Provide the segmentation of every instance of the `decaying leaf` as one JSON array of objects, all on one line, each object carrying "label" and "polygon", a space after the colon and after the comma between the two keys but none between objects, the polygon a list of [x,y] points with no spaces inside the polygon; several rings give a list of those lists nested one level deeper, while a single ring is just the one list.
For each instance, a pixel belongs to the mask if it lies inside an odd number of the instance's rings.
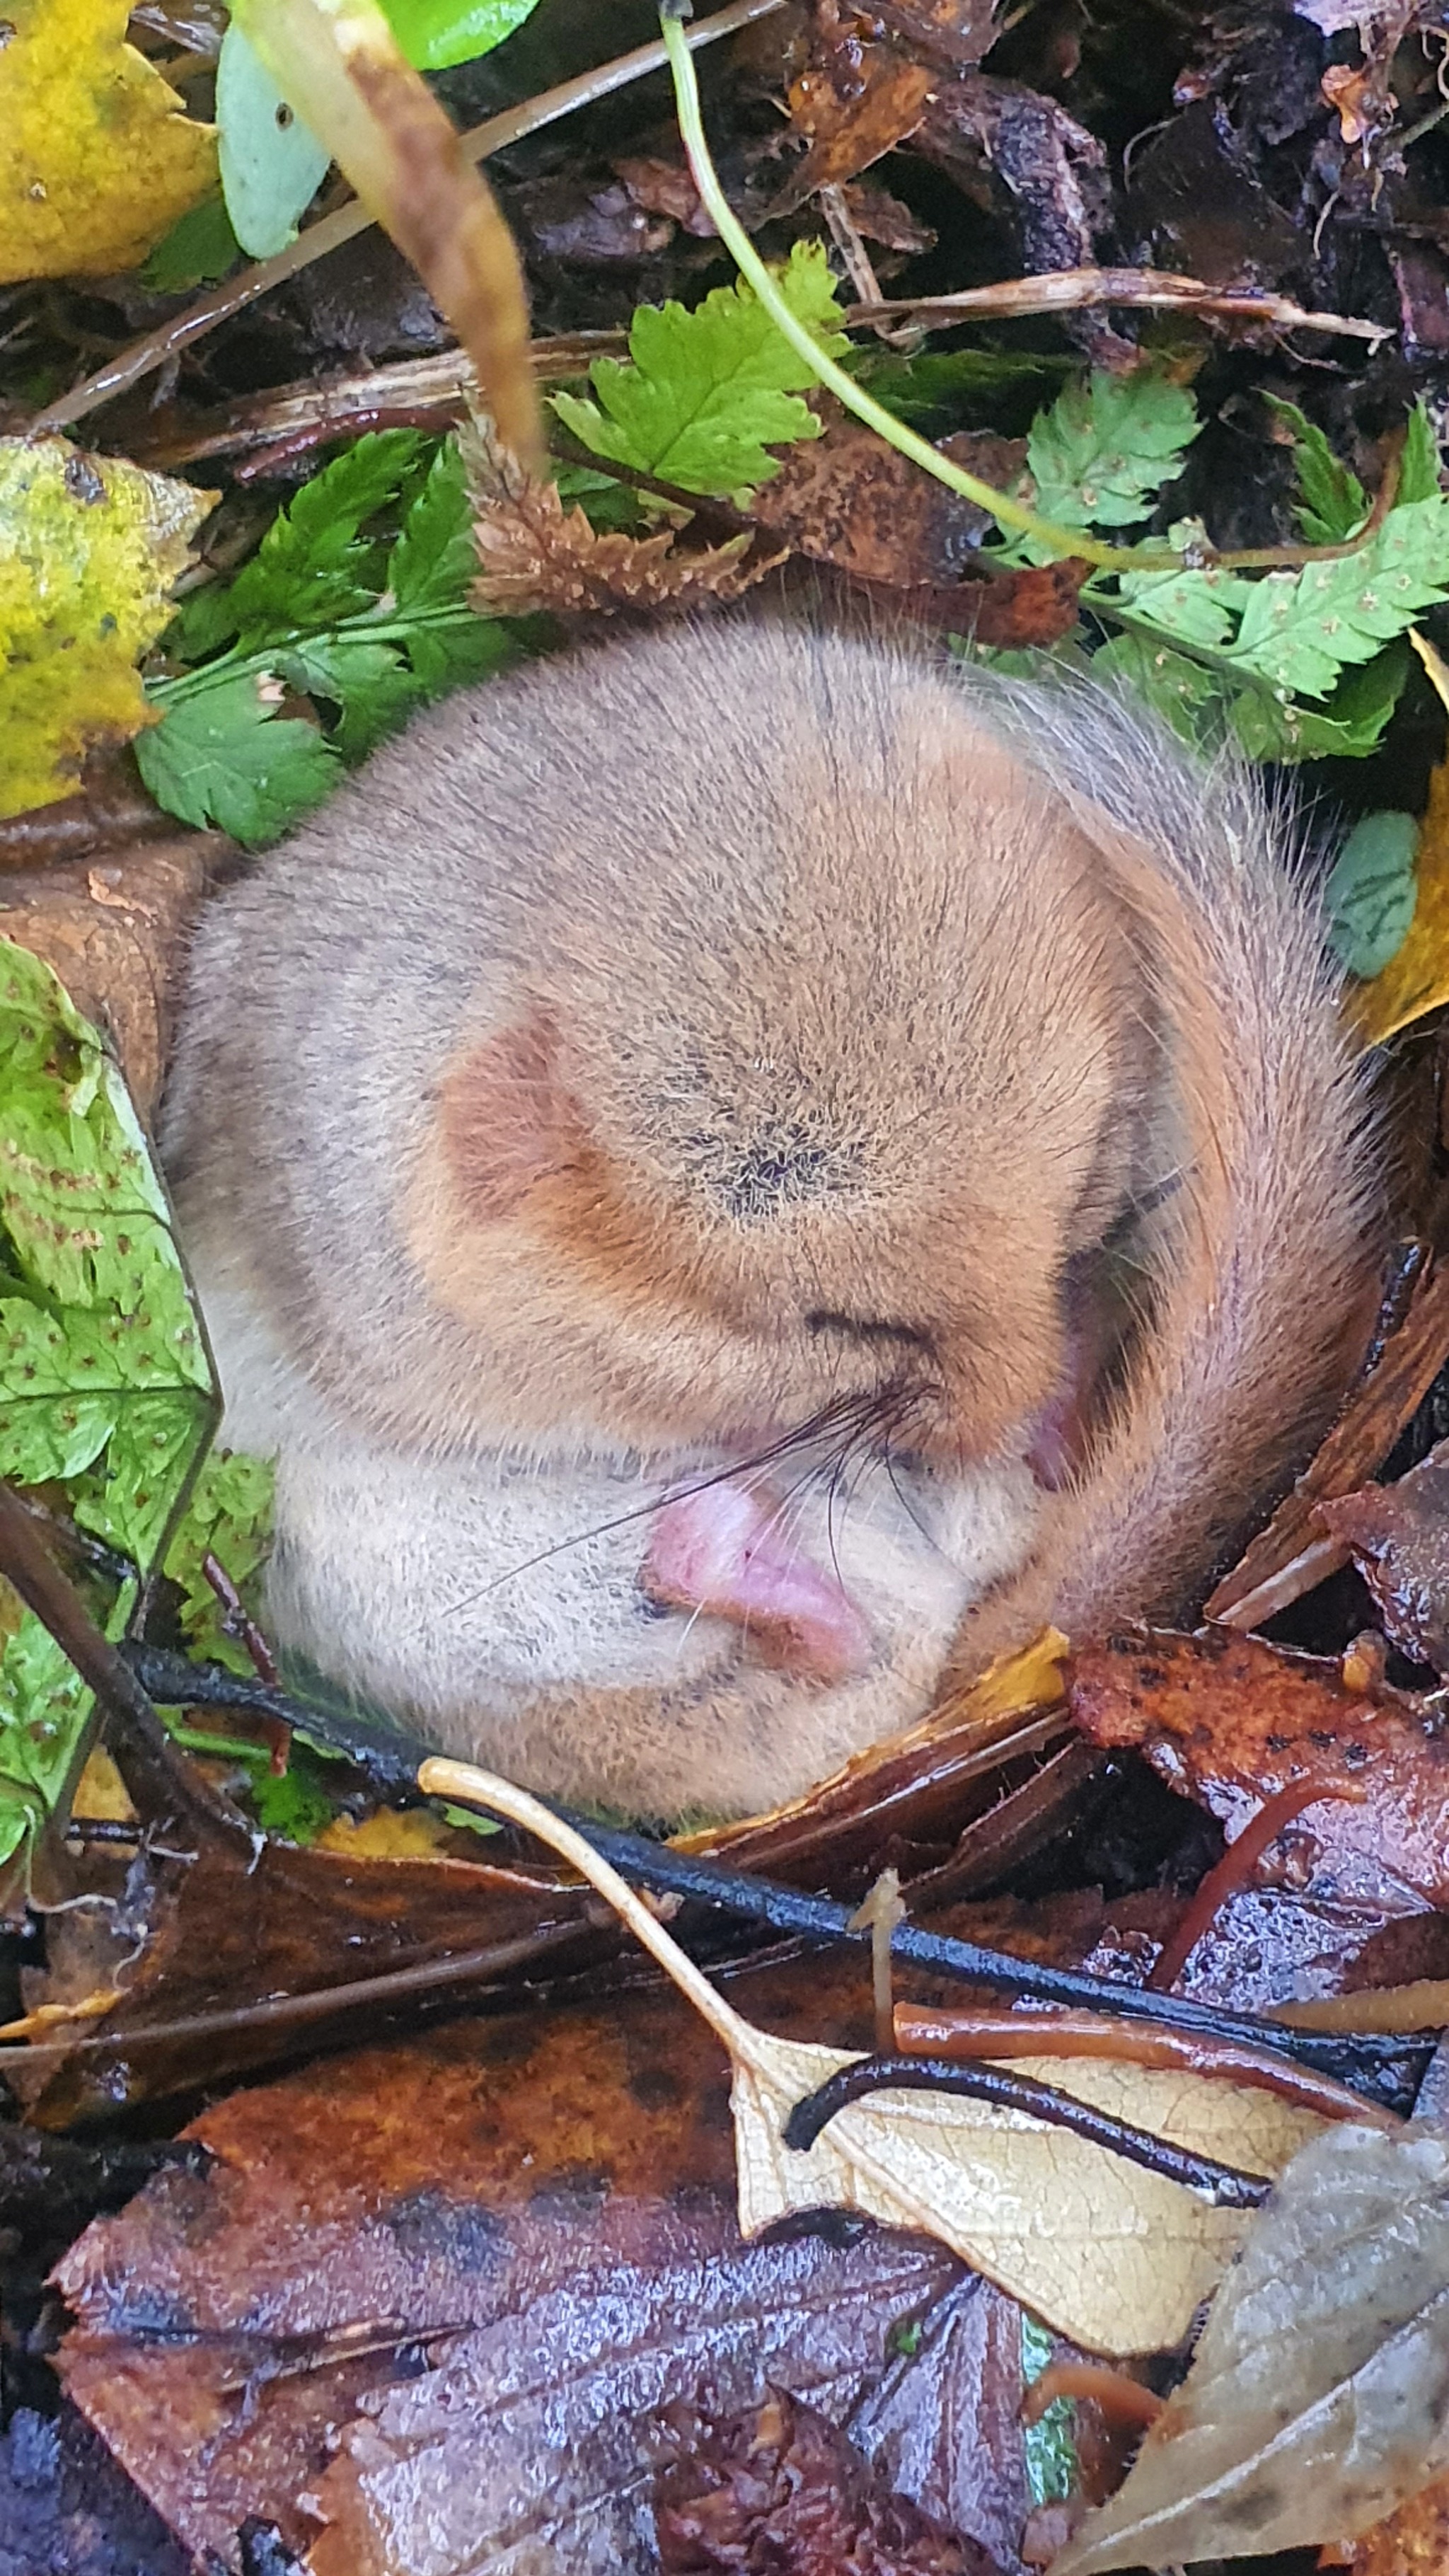
[{"label": "decaying leaf", "polygon": [[1321,2568],[1346,2567],[1353,2576],[1438,2576],[1449,2563],[1449,2475],[1428,2486],[1355,2541],[1325,2549],[1320,2559]]},{"label": "decaying leaf", "polygon": [[82,1013],[108,1030],[138,1112],[148,1120],[156,1106],[167,1057],[177,977],[205,887],[208,861],[215,846],[202,836],[177,835],[172,839],[141,845],[128,853],[97,852],[84,866],[0,871],[0,936],[42,957],[52,967]]},{"label": "decaying leaf", "polygon": [[234,0],[233,12],[279,90],[341,167],[370,211],[412,262],[473,364],[487,406],[510,449],[537,469],[544,446],[538,395],[528,360],[528,306],[517,248],[490,189],[444,109],[400,49],[376,0]]},{"label": "decaying leaf", "polygon": [[[169,589],[187,561],[188,544],[216,496],[108,456],[90,456],[60,439],[0,442],[0,816],[63,799],[77,787],[84,752],[99,741],[131,739],[151,718],[135,663],[167,622]],[[0,50],[0,81],[9,54]]]},{"label": "decaying leaf", "polygon": [[772,2391],[764,2404],[730,2420],[710,2419],[687,2407],[671,2408],[667,2420],[678,2454],[655,2488],[654,2515],[660,2562],[665,2571],[741,2570],[745,2576],[834,2576],[845,2567],[868,2569],[871,2576],[997,2576],[986,2553],[935,2525],[869,2467],[839,2426],[787,2393]]},{"label": "decaying leaf", "polygon": [[1309,1806],[1288,1830],[1294,1852],[1281,1866],[1295,1886],[1328,1900],[1374,1905],[1387,1914],[1449,1904],[1449,1743],[1432,1728],[1415,1698],[1386,1684],[1350,1685],[1338,1661],[1288,1652],[1247,1636],[1211,1630],[1195,1637],[1153,1631],[1083,1648],[1073,1659],[1069,1690],[1070,1713],[1092,1742],[1105,1747],[1137,1746],[1169,1784],[1207,1805],[1233,1835],[1279,1790],[1305,1778],[1321,1781],[1328,1796]]},{"label": "decaying leaf", "polygon": [[[710,2024],[731,2055],[740,2231],[750,2239],[785,2217],[833,2206],[934,2235],[1063,2333],[1090,2350],[1127,2355],[1180,2341],[1241,2236],[1242,2218],[1077,2136],[1017,2112],[945,2095],[883,2092],[840,2111],[807,2152],[788,2147],[783,2134],[793,2108],[851,2060],[853,2053],[771,2035],[742,2020],[585,1840],[524,1791],[467,1765],[431,1758],[418,1773],[424,1792],[504,1815],[548,1844],[592,1882]],[[1260,2173],[1275,2174],[1320,2123],[1268,2094],[1101,2061],[1053,2060],[1044,2055],[1017,2068],[1185,2148]]]},{"label": "decaying leaf", "polygon": [[[824,436],[794,445],[775,476],[752,495],[751,516],[802,553],[829,562],[858,577],[899,587],[955,582],[969,566],[983,535],[995,525],[988,513],[938,483],[866,425],[846,418],[831,421]],[[944,452],[988,484],[1009,488],[1019,475],[1024,453],[1021,442],[967,432],[944,443]]]},{"label": "decaying leaf", "polygon": [[0,48],[0,128],[6,139],[0,170],[0,284],[36,277],[110,273],[137,265],[182,215],[217,185],[216,139],[212,128],[189,121],[176,94],[141,53],[126,42],[130,0],[8,0],[4,41]]},{"label": "decaying leaf", "polygon": [[1390,2136],[1348,2124],[1311,2142],[1289,2167],[1217,2294],[1188,2375],[1152,2428],[1124,2485],[1053,2562],[1054,2576],[1098,2576],[1099,2571],[1260,2554],[1363,2534],[1449,2467],[1449,2131],[1423,2122]]},{"label": "decaying leaf", "polygon": [[1449,1674],[1449,1443],[1440,1443],[1421,1463],[1391,1485],[1372,1484],[1319,1506],[1319,1515],[1333,1533],[1348,1545],[1380,1612],[1387,1636],[1411,1659]]},{"label": "decaying leaf", "polygon": [[470,595],[473,607],[486,615],[616,613],[624,609],[685,610],[737,598],[783,559],[782,553],[753,554],[747,531],[714,547],[681,549],[671,528],[647,537],[595,531],[580,507],[566,508],[555,485],[530,478],[481,426],[460,435],[475,505],[475,538],[481,570]]}]

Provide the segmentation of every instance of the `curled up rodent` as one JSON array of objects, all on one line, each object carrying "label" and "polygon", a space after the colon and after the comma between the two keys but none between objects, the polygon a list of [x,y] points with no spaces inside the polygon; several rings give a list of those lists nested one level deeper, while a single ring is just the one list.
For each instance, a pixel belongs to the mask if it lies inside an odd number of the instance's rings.
[{"label": "curled up rodent", "polygon": [[526,667],[428,713],[209,911],[198,938],[165,1132],[166,1155],[227,1398],[226,1438],[278,1457],[278,1536],[266,1610],[279,1639],[432,1739],[554,1794],[652,1815],[759,1810],[924,1713],[941,1687],[1038,1628],[1186,1611],[1248,1518],[1303,1460],[1340,1398],[1371,1317],[1380,1246],[1372,1144],[1310,897],[1255,780],[1231,764],[1207,772],[1147,718],[1089,682],[1015,687],[888,638],[763,617],[654,629]]}]

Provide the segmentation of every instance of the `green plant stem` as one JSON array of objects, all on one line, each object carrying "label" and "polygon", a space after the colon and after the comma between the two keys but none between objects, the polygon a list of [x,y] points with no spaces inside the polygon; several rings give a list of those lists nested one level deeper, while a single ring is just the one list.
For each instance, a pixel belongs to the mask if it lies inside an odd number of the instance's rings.
[{"label": "green plant stem", "polygon": [[812,333],[790,310],[726,198],[713,164],[703,126],[697,81],[681,18],[666,0],[661,10],[661,26],[675,87],[678,122],[696,189],[726,248],[776,326],[843,406],[943,485],[1061,557],[1076,556],[1104,570],[1179,570],[1185,565],[1182,554],[1160,545],[1120,548],[1038,516],[1024,504],[964,471],[877,403],[818,344]]},{"label": "green plant stem", "polygon": [[404,644],[419,632],[479,623],[479,613],[461,603],[455,607],[432,610],[407,619],[380,619],[365,611],[338,622],[337,626],[314,630],[290,630],[246,655],[235,646],[190,670],[148,682],[147,693],[153,703],[164,706],[226,680],[269,673],[280,656],[325,639]]}]

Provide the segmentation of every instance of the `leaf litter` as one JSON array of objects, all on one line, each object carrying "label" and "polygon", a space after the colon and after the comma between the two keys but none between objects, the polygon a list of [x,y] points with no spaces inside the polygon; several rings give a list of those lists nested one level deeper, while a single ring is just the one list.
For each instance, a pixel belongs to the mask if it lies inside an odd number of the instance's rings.
[{"label": "leaf litter", "polygon": [[[461,452],[384,413],[379,429],[315,474],[276,511],[271,535],[240,569],[192,588],[158,649],[175,560],[156,583],[148,628],[126,630],[88,720],[53,748],[43,743],[33,774],[65,796],[81,782],[81,762],[93,740],[130,731],[151,712],[135,753],[167,810],[191,824],[218,824],[259,844],[287,826],[419,702],[548,641],[540,617],[569,618],[584,607],[629,615],[728,597],[786,548],[864,584],[880,583],[977,648],[1090,650],[1209,750],[1234,740],[1256,758],[1358,762],[1365,857],[1346,891],[1347,961],[1361,976],[1360,1025],[1374,1038],[1415,1017],[1439,998],[1443,958],[1434,797],[1415,849],[1386,865],[1384,816],[1419,823],[1426,799],[1373,754],[1390,727],[1422,726],[1407,643],[1422,652],[1449,585],[1449,548],[1430,421],[1438,416],[1419,332],[1432,301],[1421,175],[1439,150],[1433,131],[1432,44],[1418,66],[1409,37],[1394,56],[1365,41],[1364,62],[1284,72],[1281,34],[1249,26],[1216,56],[1204,30],[1165,131],[1150,136],[1132,163],[1129,237],[1214,288],[1287,284],[1341,313],[1346,272],[1333,267],[1342,225],[1363,227],[1370,204],[1381,240],[1394,243],[1395,227],[1418,224],[1415,248],[1370,249],[1355,283],[1380,330],[1398,318],[1426,406],[1391,405],[1401,445],[1350,385],[1331,388],[1260,334],[1234,344],[1226,309],[1187,343],[1149,329],[1144,360],[1134,319],[1110,327],[1090,305],[1060,307],[1077,361],[1054,401],[1020,354],[970,349],[914,356],[857,340],[849,364],[907,417],[923,416],[976,481],[1075,529],[1088,545],[1156,548],[1157,567],[1035,563],[872,430],[845,430],[783,349],[762,337],[758,304],[734,284],[721,285],[700,201],[668,144],[616,155],[649,222],[634,238],[650,246],[601,285],[581,285],[582,265],[563,289],[541,266],[532,278],[542,320],[630,327],[628,359],[597,360],[564,387],[554,416],[574,450],[555,481]],[[1274,1927],[1265,1961],[1234,1960],[1232,1939],[1199,1945],[1186,1979],[1291,2002],[1314,1941],[1329,1987],[1361,1959],[1387,1960],[1390,1933],[1431,1941],[1440,1887],[1433,1843],[1442,1819],[1432,1707],[1410,1689],[1392,1690],[1352,1638],[1311,1669],[1266,1645],[1218,1651],[1170,1639],[1099,1649],[1076,1639],[1074,1706],[1102,1738],[1139,1743],[1233,1828],[1305,1778],[1367,1776],[1368,1799],[1309,1802],[1226,1903],[1222,1919]],[[911,228],[921,169],[930,167],[933,227],[951,255],[952,227],[942,228],[942,190],[983,217],[1008,244],[1007,266],[1067,273],[1105,245],[1111,167],[1093,128],[1114,79],[1122,79],[1122,31],[1086,31],[1087,64],[1079,82],[1069,48],[1048,65],[1042,30],[998,31],[974,11],[956,6],[874,12],[869,27],[836,8],[814,11],[806,49],[786,58],[767,20],[750,40],[792,118],[776,139],[745,134],[749,202],[797,228],[770,246],[786,280],[814,274],[812,328],[841,339],[811,185],[881,164],[903,212],[881,234],[859,225],[884,269],[926,239]],[[426,1874],[453,1880],[458,1938],[470,1902],[484,1909],[505,1951],[524,1925],[541,1922],[538,1872],[447,1859],[364,1863],[344,1858],[344,1825],[331,1852],[300,1853],[280,1837],[309,1831],[305,1756],[290,1789],[283,1774],[257,1879],[272,1889],[259,1914],[240,1903],[246,1834],[222,1835],[189,1908],[175,1906],[169,1935],[141,1945],[140,1986],[165,1953],[170,1964],[150,1991],[179,2002],[207,1923],[232,1915],[237,1938],[210,1960],[206,2006],[335,1977],[350,1934],[336,1900],[348,1878],[378,1958],[389,1891],[425,1936]],[[1387,1634],[1411,1653],[1437,1640],[1432,1473],[1394,1498],[1333,1473],[1316,1489],[1353,1497],[1336,1521],[1311,1492],[1299,1511],[1320,1571],[1354,1545],[1376,1579]],[[702,2457],[714,2440],[737,2497],[742,2456],[810,2462],[826,2528],[890,2512],[890,2484],[840,2447],[839,2427],[818,2432],[808,2393],[784,2407],[754,2384],[716,2392],[692,2439]],[[185,1548],[167,1558],[194,1647],[244,1677],[254,1657],[205,1565],[229,1549],[243,1584],[264,1540],[265,1495],[248,1464],[223,1462],[199,1485]],[[391,2414],[373,2390],[363,2405],[379,2451],[361,2433],[325,2473],[328,2507],[341,2516],[316,2565],[359,2564],[411,2476],[416,2423]],[[791,1851],[826,1870],[879,1862],[897,1812],[881,1772],[879,1806],[827,1799],[807,1818],[765,1820],[758,1848]],[[246,2511],[286,2520],[316,2463],[265,2461],[184,2508],[224,2553]],[[941,1832],[935,1867],[959,1822],[966,1772],[946,1764],[939,1789],[917,1788],[916,1861],[927,1861],[933,1812]],[[1326,265],[1286,273],[1294,227],[1282,209],[1332,181],[1338,195],[1321,212]],[[105,2097],[105,2058],[51,2070],[49,2118],[96,2110]],[[279,1782],[265,1738],[229,1747],[212,1716],[210,1761],[259,1798],[266,1776]],[[390,13],[412,59],[443,59],[457,35],[446,9]],[[1118,1974],[1167,1932],[1176,1900],[1165,1888],[1134,1918],[1161,1928],[1104,1940]],[[419,2401],[452,2423],[465,2385],[471,2425],[495,2362],[445,2387],[424,2374]],[[1433,2551],[1434,2490],[1394,2507],[1405,2555]],[[724,79],[707,112],[724,157],[732,114],[749,124],[748,81]],[[324,1895],[317,1943],[286,1954],[286,1914]],[[1222,230],[1188,240],[1183,173],[1204,173],[1200,198]],[[594,1961],[572,1891],[557,1905],[558,1931]],[[1347,2542],[1349,2562],[1378,2575],[1388,2539]],[[180,354],[183,403],[208,387],[205,360]],[[1339,549],[1318,561],[1261,560],[1265,545]],[[1011,2566],[1020,2518],[981,2544]],[[189,123],[204,135],[208,95],[185,78]],[[508,173],[501,188],[528,239],[524,190]],[[1127,2086],[1137,2111],[1168,2112],[1140,2084]],[[895,1756],[901,1775],[931,1759],[926,1746]],[[1242,493],[1246,460],[1261,470],[1262,498]],[[831,2129],[880,2115],[861,2104],[839,2114]],[[1410,117],[1431,121],[1393,160]],[[1006,2444],[985,2470],[1007,2488]],[[1262,99],[1271,90],[1279,128],[1270,144]],[[467,2443],[455,2455],[459,2491],[467,2485]],[[911,531],[890,560],[892,522]],[[74,1992],[83,1998],[86,1962],[77,1954]],[[166,2383],[185,2423],[181,2378]],[[184,2040],[173,2054],[175,2078],[188,2062]],[[486,531],[481,576],[473,525]],[[614,253],[630,239],[626,221],[614,233]],[[484,616],[467,593],[481,579]],[[119,470],[109,456],[95,458],[98,473]]]}]

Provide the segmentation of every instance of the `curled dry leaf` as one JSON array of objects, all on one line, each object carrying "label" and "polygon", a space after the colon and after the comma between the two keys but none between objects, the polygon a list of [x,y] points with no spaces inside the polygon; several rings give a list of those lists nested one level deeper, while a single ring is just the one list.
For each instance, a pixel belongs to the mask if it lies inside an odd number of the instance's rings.
[{"label": "curled dry leaf", "polygon": [[1449,2467],[1449,2130],[1418,2123],[1392,2137],[1347,2125],[1315,2140],[1295,2159],[1249,2236],[1214,2303],[1187,2378],[1153,2426],[1122,2489],[1087,2521],[1053,2566],[1053,2576],[1096,2576],[1101,2571],[1270,2552],[1364,2534]]},{"label": "curled dry leaf", "polygon": [[[789,2216],[834,2206],[931,2234],[1074,2341],[1092,2350],[1125,2355],[1179,2342],[1241,2237],[1242,2219],[1080,2137],[1023,2114],[959,2097],[884,2092],[839,2112],[807,2152],[786,2146],[784,2132],[792,2110],[856,2054],[767,2034],[735,2013],[638,1898],[582,1837],[525,1792],[469,1765],[433,1758],[418,1773],[424,1793],[497,1812],[535,1834],[589,1879],[715,2031],[731,2056],[740,2228],[748,2239]],[[1313,2115],[1231,2085],[1107,2062],[1056,2061],[1044,2055],[1017,2069],[1195,2152],[1263,2174],[1275,2175],[1320,2124]]]},{"label": "curled dry leaf", "polygon": [[1337,1660],[1295,1654],[1224,1630],[1191,1637],[1161,1631],[1121,1637],[1084,1649],[1073,1658],[1069,1690],[1070,1715],[1092,1742],[1104,1748],[1137,1747],[1168,1784],[1206,1805],[1235,1835],[1277,1791],[1308,1777],[1341,1794],[1308,1807],[1288,1831],[1297,1846],[1287,1872],[1293,1885],[1318,1897],[1375,1905],[1384,1915],[1449,1905],[1449,1745],[1415,1697],[1382,1683],[1350,1687]]},{"label": "curled dry leaf", "polygon": [[532,479],[479,421],[459,434],[476,514],[474,533],[481,570],[470,600],[481,613],[493,615],[616,613],[627,609],[684,610],[736,599],[783,558],[783,552],[754,554],[748,532],[714,547],[680,550],[673,529],[644,538],[622,532],[596,533],[580,507],[566,508],[554,484]]}]

